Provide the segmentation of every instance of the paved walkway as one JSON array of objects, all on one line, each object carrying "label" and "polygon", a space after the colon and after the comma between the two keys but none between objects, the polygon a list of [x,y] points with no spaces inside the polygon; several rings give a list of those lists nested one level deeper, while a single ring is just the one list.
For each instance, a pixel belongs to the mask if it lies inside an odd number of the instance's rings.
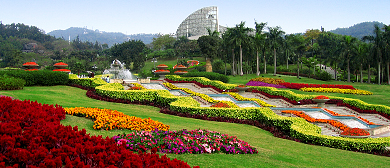
[{"label": "paved walkway", "polygon": [[[379,125],[390,125],[390,120],[387,119],[377,114],[361,114],[355,111],[345,107],[341,107],[334,105],[330,105],[326,104],[325,108],[342,115],[353,115],[361,117],[369,121]],[[282,99],[271,99],[259,93],[244,92],[242,93],[238,93],[242,96],[248,98],[256,98],[261,100],[269,104],[273,105],[277,107],[294,108],[305,108],[316,107],[316,104],[304,105],[294,105],[289,103]],[[171,83],[180,88],[187,88],[195,92],[206,94],[221,94],[215,90],[211,88],[202,88],[195,84],[191,83]],[[321,128],[323,135],[335,136],[339,136],[342,131],[339,129],[329,124],[325,123],[313,123]],[[194,99],[201,103],[201,107],[210,107],[212,104],[208,102],[197,96],[193,96]],[[293,115],[281,113],[281,110],[272,110],[278,115],[289,117],[297,117]],[[373,136],[374,137],[385,137],[390,136],[390,129],[389,131],[379,135]]]}]

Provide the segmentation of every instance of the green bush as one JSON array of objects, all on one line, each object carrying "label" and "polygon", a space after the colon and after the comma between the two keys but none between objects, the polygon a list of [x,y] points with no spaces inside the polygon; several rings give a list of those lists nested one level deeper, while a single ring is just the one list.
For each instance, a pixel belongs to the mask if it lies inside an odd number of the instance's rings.
[{"label": "green bush", "polygon": [[0,76],[4,76],[5,74],[8,76],[16,78],[24,79],[26,83],[25,85],[28,86],[47,86],[60,85],[64,85],[68,84],[69,80],[69,76],[67,73],[44,70],[34,71],[28,71],[16,70],[14,71],[0,71]]},{"label": "green bush", "polygon": [[25,81],[25,80],[18,78],[10,77],[6,75],[2,76],[0,76],[0,90],[12,90],[23,89],[24,86],[26,82]]},{"label": "green bush", "polygon": [[225,83],[228,83],[229,82],[229,78],[226,76],[218,73],[210,72],[191,72],[184,74],[183,77],[205,77],[211,80],[217,80],[221,81]]},{"label": "green bush", "polygon": [[325,81],[328,81],[332,79],[332,77],[329,73],[325,71],[322,71],[318,73],[317,72],[316,77],[317,79]]}]

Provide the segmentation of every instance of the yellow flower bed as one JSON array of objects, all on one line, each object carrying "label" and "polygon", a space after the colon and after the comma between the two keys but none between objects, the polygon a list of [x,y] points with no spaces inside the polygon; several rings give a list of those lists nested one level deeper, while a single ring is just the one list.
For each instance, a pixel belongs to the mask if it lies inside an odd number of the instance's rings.
[{"label": "yellow flower bed", "polygon": [[149,118],[147,119],[143,119],[133,116],[129,116],[115,110],[106,109],[92,108],[76,107],[74,108],[64,108],[66,113],[70,115],[82,115],[86,117],[86,118],[90,118],[94,120],[93,128],[98,130],[99,129],[111,130],[114,129],[127,129],[140,131],[139,130],[151,131],[156,129],[166,131],[170,129],[170,126],[157,121],[155,121]]},{"label": "yellow flower bed", "polygon": [[286,82],[282,79],[268,78],[261,77],[257,77],[259,78],[253,78],[249,80],[252,81],[258,81],[270,84],[275,84],[277,85],[281,83],[285,83]]},{"label": "yellow flower bed", "polygon": [[136,83],[130,83],[132,84],[136,87],[138,87],[142,90],[143,90],[147,89],[141,85],[142,84]]},{"label": "yellow flower bed", "polygon": [[239,101],[255,101],[260,105],[263,107],[277,107],[273,105],[271,105],[259,99],[253,98],[247,98],[243,97],[237,93],[233,92],[224,92],[221,94],[229,94]]},{"label": "yellow flower bed", "polygon": [[354,89],[356,90],[351,89],[347,89],[331,88],[303,88],[299,89],[299,90],[307,92],[317,92],[334,93],[351,94],[368,95],[372,95],[373,93],[369,91]]},{"label": "yellow flower bed", "polygon": [[232,108],[240,108],[235,103],[228,101],[224,101],[216,100],[205,94],[195,92],[187,88],[179,88],[174,85],[170,83],[167,82],[162,84],[169,88],[173,90],[182,90],[187,93],[190,94],[192,95],[190,96],[198,96],[200,97],[208,102],[213,103],[217,103],[219,102],[227,104]]}]

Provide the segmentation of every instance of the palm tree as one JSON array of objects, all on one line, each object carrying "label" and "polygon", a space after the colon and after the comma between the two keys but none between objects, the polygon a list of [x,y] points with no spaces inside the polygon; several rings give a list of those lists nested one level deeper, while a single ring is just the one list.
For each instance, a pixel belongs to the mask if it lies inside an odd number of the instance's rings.
[{"label": "palm tree", "polygon": [[[259,56],[258,52],[264,48],[265,48],[265,42],[266,34],[263,33],[263,30],[267,23],[262,22],[260,23],[255,22],[255,31],[256,31],[254,39],[256,48],[256,55],[257,71],[257,75],[258,77],[260,73],[259,66]],[[266,62],[264,62],[265,64],[266,67]],[[265,54],[264,57],[265,59]]]},{"label": "palm tree", "polygon": [[228,28],[229,33],[230,37],[229,38],[230,42],[228,42],[234,46],[239,46],[240,50],[240,73],[241,77],[243,75],[242,62],[242,45],[246,45],[246,47],[248,47],[252,40],[252,38],[250,38],[249,34],[252,30],[251,28],[245,27],[245,22],[242,21],[240,24],[236,25],[236,27],[232,28]]},{"label": "palm tree", "polygon": [[366,41],[371,41],[369,42],[373,43],[372,53],[374,58],[375,59],[377,60],[378,68],[378,84],[380,84],[381,83],[380,76],[381,73],[380,68],[381,70],[380,66],[382,59],[382,50],[384,45],[382,44],[384,43],[383,38],[383,34],[378,25],[375,25],[374,28],[374,32],[375,36],[364,36],[362,39]]},{"label": "palm tree", "polygon": [[276,49],[283,39],[282,36],[282,35],[286,33],[280,29],[282,28],[278,26],[274,27],[268,27],[269,32],[267,34],[267,38],[269,41],[270,45],[273,50],[274,54],[274,76],[276,76]]},{"label": "palm tree", "polygon": [[363,69],[363,64],[366,64],[368,59],[368,51],[369,47],[367,43],[360,43],[357,49],[357,59],[359,63],[360,61],[360,82],[363,83],[363,71],[362,73]]},{"label": "palm tree", "polygon": [[344,57],[347,62],[347,65],[348,77],[347,81],[350,82],[350,60],[356,50],[356,48],[355,43],[357,39],[347,35],[348,36],[343,36],[343,47],[344,49],[343,53]]}]

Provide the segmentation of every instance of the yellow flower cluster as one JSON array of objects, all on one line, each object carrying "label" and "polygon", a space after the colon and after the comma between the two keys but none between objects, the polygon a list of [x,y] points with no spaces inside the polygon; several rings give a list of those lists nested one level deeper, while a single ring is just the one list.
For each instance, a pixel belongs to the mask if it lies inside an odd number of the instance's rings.
[{"label": "yellow flower cluster", "polygon": [[155,121],[149,118],[147,119],[143,119],[133,116],[129,116],[115,110],[106,109],[92,108],[76,107],[74,108],[64,108],[66,113],[70,115],[82,115],[86,117],[86,118],[90,118],[94,120],[93,128],[98,130],[99,129],[111,130],[114,129],[127,129],[140,131],[139,130],[151,131],[155,129],[166,131],[170,129],[170,126],[157,121]]},{"label": "yellow flower cluster", "polygon": [[229,94],[239,101],[255,101],[260,105],[263,107],[277,107],[273,105],[271,105],[259,99],[253,98],[247,98],[243,97],[237,93],[233,92],[224,92],[221,94]]},{"label": "yellow flower cluster", "polygon": [[299,89],[299,90],[307,92],[317,92],[334,93],[350,94],[367,95],[372,95],[373,93],[369,91],[354,89],[347,89],[331,88],[303,88]]},{"label": "yellow flower cluster", "polygon": [[282,79],[268,78],[259,77],[257,78],[253,78],[249,80],[252,81],[258,81],[270,84],[275,84],[277,85],[281,83],[285,83],[286,82]]},{"label": "yellow flower cluster", "polygon": [[147,89],[141,85],[142,84],[136,83],[130,83],[136,87],[138,87],[142,90],[143,90]]},{"label": "yellow flower cluster", "polygon": [[167,82],[168,83],[163,83],[165,86],[173,90],[182,90],[187,93],[190,94],[192,95],[190,96],[198,96],[207,101],[208,102],[212,103],[216,103],[221,102],[227,104],[232,108],[240,108],[235,103],[228,101],[224,101],[216,100],[205,94],[195,92],[187,88],[179,88],[172,84]]}]

